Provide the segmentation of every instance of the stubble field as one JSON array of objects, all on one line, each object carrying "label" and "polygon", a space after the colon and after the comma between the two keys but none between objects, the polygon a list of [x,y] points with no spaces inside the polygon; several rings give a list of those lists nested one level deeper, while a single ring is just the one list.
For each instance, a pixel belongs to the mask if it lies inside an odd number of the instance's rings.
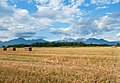
[{"label": "stubble field", "polygon": [[115,48],[109,47],[84,47],[80,48],[33,48],[33,51],[29,52],[28,51],[24,51],[24,48],[20,48],[16,50],[18,51],[12,52],[13,51],[1,52],[0,55],[0,83],[120,83],[120,49],[119,47]]}]

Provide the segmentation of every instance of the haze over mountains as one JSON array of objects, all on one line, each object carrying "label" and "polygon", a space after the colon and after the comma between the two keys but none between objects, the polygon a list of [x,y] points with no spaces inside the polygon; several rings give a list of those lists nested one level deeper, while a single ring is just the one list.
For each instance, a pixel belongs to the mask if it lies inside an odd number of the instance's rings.
[{"label": "haze over mountains", "polygon": [[103,39],[89,38],[90,39],[79,38],[75,40],[70,38],[64,38],[63,40],[59,40],[56,42],[83,42],[87,44],[93,43],[94,44],[102,44],[115,45],[119,43],[120,43],[119,41],[117,41],[111,42]]},{"label": "haze over mountains", "polygon": [[48,42],[42,39],[31,40],[27,40],[23,38],[17,38],[19,39],[14,39],[9,41],[1,42],[0,40],[0,46],[6,45],[5,46],[9,45],[20,44],[31,44],[37,42]]},{"label": "haze over mountains", "polygon": [[[66,38],[59,40],[53,42],[83,42],[87,44],[93,43],[94,44],[102,44],[115,45],[119,43],[120,45],[120,42],[116,41],[112,42],[102,39],[89,38],[89,39],[80,38],[76,39],[69,38]],[[19,39],[14,39],[9,41],[1,42],[0,40],[0,46],[6,45],[5,46],[17,44],[30,44],[38,42],[49,42],[49,41],[42,39],[41,39],[27,40],[23,38],[17,38]]]}]

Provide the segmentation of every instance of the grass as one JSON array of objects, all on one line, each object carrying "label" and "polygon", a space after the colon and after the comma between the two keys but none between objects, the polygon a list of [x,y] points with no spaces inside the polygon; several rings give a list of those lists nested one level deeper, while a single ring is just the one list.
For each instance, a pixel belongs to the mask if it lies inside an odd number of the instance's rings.
[{"label": "grass", "polygon": [[90,47],[82,48],[84,47],[80,48],[33,48],[33,51],[31,52],[25,52],[23,48],[19,48],[16,52],[9,52],[11,51],[6,52],[2,52],[0,55],[0,83],[120,83],[120,48],[102,47]]}]

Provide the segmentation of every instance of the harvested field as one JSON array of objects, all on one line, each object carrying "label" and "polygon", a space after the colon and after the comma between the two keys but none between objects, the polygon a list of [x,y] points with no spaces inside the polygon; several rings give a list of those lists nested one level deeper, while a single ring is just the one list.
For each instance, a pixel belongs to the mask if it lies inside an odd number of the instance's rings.
[{"label": "harvested field", "polygon": [[24,48],[20,48],[16,50],[18,51],[8,51],[0,52],[0,83],[120,83],[120,49],[119,47],[115,48],[109,47],[83,47],[81,48],[35,48],[31,49],[34,51],[25,51]]}]

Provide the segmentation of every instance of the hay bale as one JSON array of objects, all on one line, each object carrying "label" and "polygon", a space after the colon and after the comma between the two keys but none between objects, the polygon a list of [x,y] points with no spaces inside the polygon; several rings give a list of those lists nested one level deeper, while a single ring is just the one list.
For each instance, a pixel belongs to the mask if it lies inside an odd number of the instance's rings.
[{"label": "hay bale", "polygon": [[13,47],[13,51],[16,51],[16,49],[17,48]]},{"label": "hay bale", "polygon": [[31,48],[30,46],[29,51],[32,51],[32,47]]},{"label": "hay bale", "polygon": [[2,52],[7,51],[7,47],[2,47],[4,48],[0,48],[0,52]]},{"label": "hay bale", "polygon": [[25,51],[32,51],[32,47],[27,47],[26,46]]},{"label": "hay bale", "polygon": [[14,47],[12,47],[7,50],[11,51],[16,51],[16,48]]},{"label": "hay bale", "polygon": [[7,48],[5,47],[4,46],[3,51],[7,51]]}]

